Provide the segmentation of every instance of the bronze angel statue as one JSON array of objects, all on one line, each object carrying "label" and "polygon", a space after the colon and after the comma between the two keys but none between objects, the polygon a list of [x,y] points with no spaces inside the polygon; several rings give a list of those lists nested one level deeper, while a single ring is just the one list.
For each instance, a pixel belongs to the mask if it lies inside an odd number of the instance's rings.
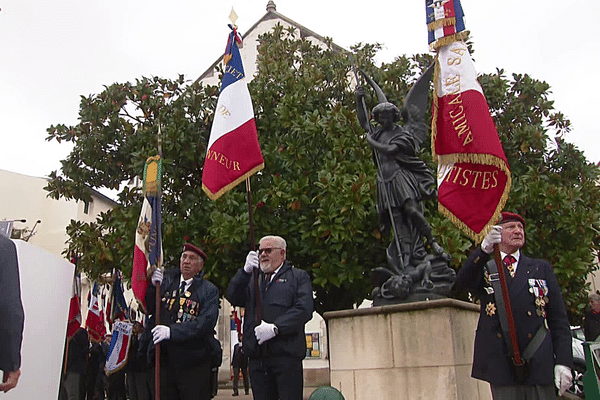
[{"label": "bronze angel statue", "polygon": [[[379,104],[372,109],[372,116],[379,126],[371,128],[364,100],[365,91],[360,86],[357,90],[357,114],[360,124],[367,133],[367,141],[373,149],[374,157],[377,168],[377,206],[382,234],[393,232],[394,238],[387,250],[387,256],[390,270],[380,269],[388,272],[388,277],[392,275],[401,276],[405,286],[412,283],[417,284],[426,291],[435,289],[431,279],[432,259],[445,259],[446,266],[449,257],[433,235],[431,227],[424,215],[423,200],[436,197],[436,182],[434,173],[419,156],[419,151],[428,134],[428,127],[424,119],[427,104],[428,90],[433,68],[429,67],[419,79],[408,94],[404,105],[401,109],[389,102],[381,89],[374,81],[364,74],[366,80],[376,92]],[[398,279],[394,279],[392,287],[399,284]]]}]

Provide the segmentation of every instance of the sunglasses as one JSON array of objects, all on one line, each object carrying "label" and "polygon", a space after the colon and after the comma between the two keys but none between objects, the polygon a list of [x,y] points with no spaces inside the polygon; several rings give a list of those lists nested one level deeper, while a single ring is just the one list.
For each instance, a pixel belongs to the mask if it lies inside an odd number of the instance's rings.
[{"label": "sunglasses", "polygon": [[271,254],[272,250],[278,249],[282,249],[280,248],[265,248],[261,249],[258,249],[258,253],[259,255],[263,253],[263,252],[268,255]]}]

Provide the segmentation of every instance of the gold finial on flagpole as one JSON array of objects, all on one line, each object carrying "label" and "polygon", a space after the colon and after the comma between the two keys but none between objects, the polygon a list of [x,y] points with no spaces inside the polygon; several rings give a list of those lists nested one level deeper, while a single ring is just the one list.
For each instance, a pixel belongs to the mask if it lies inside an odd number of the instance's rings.
[{"label": "gold finial on flagpole", "polygon": [[[237,27],[236,22],[238,18],[238,16],[235,11],[233,7],[232,8],[229,17],[229,18],[232,23],[233,29],[234,27],[237,31],[238,25]],[[238,44],[238,48],[242,48],[243,47],[243,43],[241,40],[241,36],[238,36],[240,40],[240,41]]]},{"label": "gold finial on flagpole", "polygon": [[229,18],[235,28],[237,29],[236,20],[237,22],[238,16],[235,12],[234,8],[232,7],[231,11],[229,15]]}]

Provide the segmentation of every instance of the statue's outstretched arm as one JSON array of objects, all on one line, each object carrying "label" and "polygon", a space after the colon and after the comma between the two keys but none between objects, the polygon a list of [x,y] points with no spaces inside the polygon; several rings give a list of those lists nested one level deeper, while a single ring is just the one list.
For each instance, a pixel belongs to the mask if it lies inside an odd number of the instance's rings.
[{"label": "statue's outstretched arm", "polygon": [[375,149],[379,152],[385,154],[392,154],[397,153],[400,151],[400,147],[396,144],[384,144],[379,142],[372,137],[372,135],[368,135],[367,138],[368,143]]}]

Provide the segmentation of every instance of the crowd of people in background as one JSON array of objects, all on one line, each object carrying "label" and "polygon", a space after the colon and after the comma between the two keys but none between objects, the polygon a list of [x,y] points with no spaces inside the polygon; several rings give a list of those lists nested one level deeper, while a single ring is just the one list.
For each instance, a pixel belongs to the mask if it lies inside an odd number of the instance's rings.
[{"label": "crowd of people in background", "polygon": [[65,353],[65,363],[63,367],[59,400],[123,400],[127,399],[136,400],[149,400],[153,398],[152,391],[153,380],[151,365],[146,352],[149,336],[144,334],[144,328],[141,323],[135,322],[133,327],[128,360],[124,368],[108,375],[104,369],[112,335],[107,334],[102,342],[89,341],[87,330],[81,327],[68,342]]},{"label": "crowd of people in background", "polygon": [[[112,338],[112,334],[107,334],[102,342],[91,341],[85,328],[81,327],[67,342],[65,353],[65,363],[62,370],[59,400],[149,400],[154,399],[154,360],[152,351],[148,351],[152,338],[150,330],[144,328],[141,323],[136,321],[133,325],[127,361],[125,367],[107,375],[105,367],[108,352]],[[222,361],[222,349],[219,341],[214,337],[211,358],[211,397],[216,396],[218,388],[218,369]]]}]

